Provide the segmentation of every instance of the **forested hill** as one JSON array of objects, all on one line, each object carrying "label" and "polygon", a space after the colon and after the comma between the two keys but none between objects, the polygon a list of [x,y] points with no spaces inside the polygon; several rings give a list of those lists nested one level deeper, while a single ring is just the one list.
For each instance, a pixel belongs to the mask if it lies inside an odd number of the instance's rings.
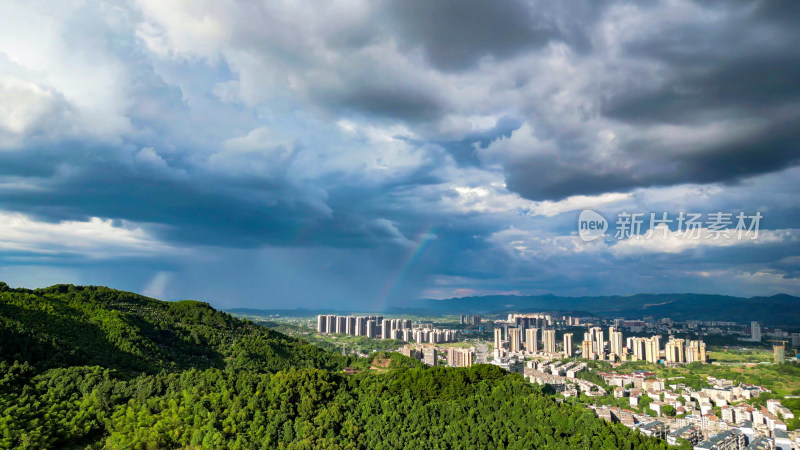
[{"label": "forested hill", "polygon": [[480,365],[467,369],[427,368],[394,352],[389,369],[348,375],[337,369],[347,364],[369,369],[372,359],[350,359],[321,350],[306,343],[214,310],[207,304],[193,301],[167,302],[106,288],[60,285],[38,290],[12,289],[0,283],[0,448],[285,448],[289,449],[458,448],[666,448],[665,443],[617,425],[606,424],[580,405],[556,402],[552,395],[514,375],[493,366]]},{"label": "forested hill", "polygon": [[94,286],[57,285],[42,289],[11,289],[4,283],[0,283],[0,359],[8,361],[24,361],[42,368],[93,365],[124,371],[154,373],[165,370],[220,368],[241,368],[254,371],[273,371],[294,368],[314,367],[328,369],[343,368],[347,363],[347,359],[299,340],[237,318],[214,309],[206,303],[194,301],[164,302],[132,293]]}]

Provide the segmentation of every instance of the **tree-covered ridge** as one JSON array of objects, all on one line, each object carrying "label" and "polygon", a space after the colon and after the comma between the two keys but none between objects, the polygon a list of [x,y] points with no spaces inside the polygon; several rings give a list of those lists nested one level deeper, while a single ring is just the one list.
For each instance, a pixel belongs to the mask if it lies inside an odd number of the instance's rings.
[{"label": "tree-covered ridge", "polygon": [[61,285],[39,290],[12,289],[0,286],[0,448],[285,448],[378,449],[401,448],[665,448],[665,443],[595,418],[592,412],[576,405],[560,404],[538,387],[493,366],[480,365],[464,369],[421,367],[420,363],[396,353],[375,355],[389,367],[380,373],[365,371],[351,376],[337,370],[347,364],[364,369],[374,364],[368,359],[349,359],[220,312],[199,301],[165,302],[108,288]]},{"label": "tree-covered ridge", "polygon": [[116,379],[110,371],[97,367],[75,367],[51,370],[35,376],[29,367],[0,363],[0,370],[7,375],[0,382],[0,404],[5,416],[0,418],[0,447],[20,446],[61,448],[94,444],[111,448],[167,448],[190,447],[223,448],[343,448],[362,449],[401,448],[666,448],[665,443],[631,431],[620,425],[610,425],[594,417],[593,412],[574,405],[560,404],[536,386],[493,366],[477,366],[466,369],[412,369],[391,371],[385,374],[363,373],[353,376],[317,369],[288,370],[272,374],[213,369],[142,375],[130,380]]},{"label": "tree-covered ridge", "polygon": [[94,365],[127,371],[155,373],[161,370],[183,370],[191,368],[241,368],[256,371],[273,371],[296,367],[341,368],[347,364],[347,359],[298,340],[216,310],[206,303],[194,301],[164,302],[132,293],[102,287],[61,285],[36,290],[10,289],[3,283],[0,288],[0,360],[27,362],[41,368]]}]

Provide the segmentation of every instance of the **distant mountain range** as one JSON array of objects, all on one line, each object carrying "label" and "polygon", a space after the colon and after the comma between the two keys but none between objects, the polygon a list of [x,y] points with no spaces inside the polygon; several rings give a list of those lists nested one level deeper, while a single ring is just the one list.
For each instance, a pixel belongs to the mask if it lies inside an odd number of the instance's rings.
[{"label": "distant mountain range", "polygon": [[[528,296],[500,295],[453,298],[441,300],[420,300],[393,306],[379,312],[393,314],[412,314],[416,315],[437,314],[502,314],[510,312],[555,312],[577,315],[595,315],[603,317],[641,318],[647,316],[658,318],[670,317],[674,320],[711,320],[744,322],[755,321],[775,325],[800,325],[800,297],[783,294],[766,297],[740,297],[717,295],[683,293],[679,294],[638,294],[626,296],[596,296],[570,297],[550,295]],[[326,309],[265,310],[240,308],[227,311],[242,315],[281,315],[312,316],[318,314],[349,314],[349,311]]]},{"label": "distant mountain range", "polygon": [[800,325],[800,297],[783,294],[766,297],[740,297],[716,295],[684,293],[680,294],[638,294],[626,296],[602,296],[568,297],[550,295],[530,296],[517,296],[505,295],[455,298],[440,300],[422,300],[406,307],[393,307],[391,312],[424,312],[444,314],[487,314],[511,312],[558,311],[591,314],[606,317],[640,318],[646,316],[661,318],[668,317],[674,320],[712,320],[744,322],[753,320],[771,324]]}]

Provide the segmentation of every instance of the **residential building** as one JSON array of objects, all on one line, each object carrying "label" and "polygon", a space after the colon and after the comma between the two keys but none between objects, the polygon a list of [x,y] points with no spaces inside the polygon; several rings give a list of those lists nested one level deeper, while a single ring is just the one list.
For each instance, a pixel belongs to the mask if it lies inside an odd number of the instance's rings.
[{"label": "residential building", "polygon": [[657,363],[660,358],[660,344],[661,336],[653,336],[646,339],[645,344],[645,352],[646,360],[651,363]]},{"label": "residential building", "polygon": [[568,358],[573,356],[573,333],[565,333],[563,337],[563,347],[564,357]]},{"label": "residential building", "polygon": [[693,425],[687,425],[674,430],[667,434],[666,441],[671,445],[679,445],[679,439],[683,439],[689,442],[693,447],[702,440],[703,435],[701,430],[697,427]]},{"label": "residential building", "polygon": [[423,363],[428,366],[437,366],[437,358],[438,354],[436,348],[431,346],[432,347],[425,347],[423,350]]},{"label": "residential building", "polygon": [[616,331],[611,331],[609,335],[610,345],[610,352],[619,357],[623,354],[623,336],[622,332]]},{"label": "residential building", "polygon": [[318,315],[317,318],[317,333],[326,333],[327,331],[327,316],[325,315]]},{"label": "residential building", "polygon": [[537,353],[538,349],[538,334],[539,328],[528,328],[526,331],[526,350],[529,354],[533,354]]},{"label": "residential building", "polygon": [[759,322],[753,321],[752,320],[750,330],[751,328],[751,339],[755,341],[760,341],[762,338],[762,332],[761,325]]},{"label": "residential building", "polygon": [[544,352],[549,353],[556,353],[556,334],[554,329],[548,329],[543,331]]},{"label": "residential building", "polygon": [[694,448],[696,450],[737,450],[744,449],[746,443],[745,436],[737,429],[731,429],[711,436],[707,439],[697,444]]},{"label": "residential building", "polygon": [[472,366],[475,353],[473,349],[453,348],[451,347],[447,349],[447,361],[449,366],[454,367],[468,367]]},{"label": "residential building", "polygon": [[522,328],[510,328],[509,331],[509,351],[513,353],[520,353],[522,352],[521,348]]}]

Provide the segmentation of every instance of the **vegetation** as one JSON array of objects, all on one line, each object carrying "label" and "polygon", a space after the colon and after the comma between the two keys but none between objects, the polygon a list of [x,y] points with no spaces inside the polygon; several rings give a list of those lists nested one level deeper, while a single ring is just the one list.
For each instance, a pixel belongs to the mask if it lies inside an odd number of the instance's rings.
[{"label": "vegetation", "polygon": [[768,364],[745,365],[739,364],[710,364],[692,363],[684,366],[672,367],[651,364],[642,361],[627,362],[614,369],[619,372],[629,372],[633,370],[647,370],[655,372],[661,377],[673,380],[676,385],[681,383],[696,389],[708,387],[707,377],[723,378],[737,382],[759,385],[773,391],[780,396],[793,395],[800,395],[800,366],[790,363],[778,365]]},{"label": "vegetation", "polygon": [[244,369],[261,372],[310,367],[338,370],[349,363],[348,359],[325,351],[304,341],[293,338],[215,310],[206,303],[192,301],[166,302],[103,287],[86,287],[59,285],[37,290],[9,289],[5,283],[0,284],[0,360],[26,362],[40,369],[75,366],[100,366],[130,373],[156,373],[163,370],[173,370],[217,368]]},{"label": "vegetation", "polygon": [[771,350],[754,349],[740,349],[720,348],[720,349],[707,352],[711,361],[726,362],[756,363],[773,361],[773,354]]},{"label": "vegetation", "polygon": [[[380,353],[369,359],[346,358],[266,328],[221,313],[201,302],[166,303],[133,294],[97,287],[56,286],[39,290],[14,290],[1,285],[0,302],[0,447],[44,448],[94,447],[123,448],[225,447],[242,448],[666,448],[665,442],[641,435],[618,424],[607,424],[579,405],[557,402],[540,388],[494,366],[480,365],[464,369],[427,368],[396,353]],[[378,365],[384,370],[346,374],[338,370],[348,365],[362,370]]]}]

